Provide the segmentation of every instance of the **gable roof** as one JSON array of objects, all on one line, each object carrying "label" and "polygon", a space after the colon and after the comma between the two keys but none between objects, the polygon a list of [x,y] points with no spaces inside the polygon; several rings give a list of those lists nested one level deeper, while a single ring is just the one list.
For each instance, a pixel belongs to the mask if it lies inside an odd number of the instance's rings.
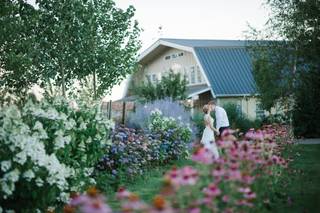
[{"label": "gable roof", "polygon": [[238,46],[243,47],[246,45],[246,41],[238,40],[216,40],[198,39],[179,39],[163,38],[161,40],[173,43],[184,46],[189,47],[240,47]]},{"label": "gable roof", "polygon": [[253,94],[257,93],[254,78],[252,72],[252,68],[251,59],[246,49],[241,47],[233,48],[216,48],[196,47],[195,52],[200,62],[207,77],[216,96],[227,96],[246,95]]},{"label": "gable roof", "polygon": [[158,53],[169,47],[186,50],[192,52],[204,74],[205,75],[209,85],[212,89],[213,95],[218,97],[229,96],[235,96],[252,95],[257,93],[256,85],[253,76],[252,61],[248,52],[246,49],[246,41],[236,40],[212,40],[190,39],[174,39],[165,38],[160,39],[143,53],[139,56],[139,62],[143,64],[147,62],[151,57],[155,57]]}]

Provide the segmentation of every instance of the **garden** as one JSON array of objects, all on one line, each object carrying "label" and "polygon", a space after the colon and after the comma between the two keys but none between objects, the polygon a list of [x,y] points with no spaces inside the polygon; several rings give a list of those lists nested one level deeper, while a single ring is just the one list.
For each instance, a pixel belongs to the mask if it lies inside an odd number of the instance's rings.
[{"label": "garden", "polygon": [[[101,213],[118,212],[184,213],[217,212],[316,212],[320,207],[319,163],[320,146],[295,144],[296,138],[315,138],[320,136],[319,95],[319,22],[320,6],[317,1],[267,0],[266,4],[271,7],[271,18],[262,32],[250,27],[251,35],[248,49],[253,55],[253,72],[261,105],[270,115],[262,119],[251,120],[244,114],[239,114],[234,104],[224,106],[230,119],[231,127],[215,138],[221,156],[216,160],[210,151],[204,148],[199,142],[204,126],[202,111],[191,113],[191,109],[183,104],[186,97],[186,79],[181,75],[170,71],[160,82],[134,85],[133,89],[137,94],[135,110],[128,115],[125,123],[119,123],[108,118],[102,108],[102,100],[113,88],[138,69],[138,52],[141,47],[140,34],[143,30],[135,19],[135,9],[132,5],[125,9],[118,8],[114,0],[84,1],[69,1],[37,0],[33,6],[26,1],[5,0],[0,3],[0,213],[29,212]],[[271,113],[273,108],[281,106],[275,115]],[[280,41],[259,43],[263,40]]]},{"label": "garden", "polygon": [[[99,106],[90,106],[58,97],[47,97],[34,89],[25,100],[15,101],[9,99],[2,103],[0,116],[1,134],[1,210],[7,212],[11,210],[18,212],[111,212],[230,212],[265,211],[269,208],[274,208],[274,203],[280,201],[272,196],[278,192],[280,184],[285,184],[288,172],[293,172],[290,168],[292,157],[292,134],[289,126],[277,124],[262,126],[259,130],[251,129],[244,133],[232,130],[226,131],[217,142],[222,158],[213,161],[212,153],[200,146],[196,141],[196,130],[189,111],[180,103],[167,99],[144,104],[132,114],[126,126],[117,124],[103,116]],[[280,194],[279,199],[289,199],[287,195]]]}]

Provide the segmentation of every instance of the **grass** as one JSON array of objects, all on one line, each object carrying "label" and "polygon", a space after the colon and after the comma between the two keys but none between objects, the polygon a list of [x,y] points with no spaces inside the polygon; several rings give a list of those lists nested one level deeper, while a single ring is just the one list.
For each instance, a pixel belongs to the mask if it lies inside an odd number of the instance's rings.
[{"label": "grass", "polygon": [[[150,203],[155,195],[159,192],[162,184],[163,176],[164,175],[166,171],[170,170],[173,166],[182,167],[186,165],[191,165],[194,163],[190,160],[178,160],[173,163],[159,167],[152,168],[143,175],[144,176],[139,176],[134,179],[134,181],[125,181],[120,185],[124,186],[130,191],[138,194],[140,198],[148,203]],[[119,203],[116,201],[115,196],[115,192],[113,191],[109,191],[105,193],[108,195],[108,204],[114,209],[119,209]]]},{"label": "grass", "polygon": [[[289,172],[283,175],[280,182],[275,187],[275,191],[270,194],[270,205],[265,208],[257,210],[253,210],[253,212],[286,212],[291,213],[296,212],[307,213],[320,212],[320,145],[294,145],[290,151],[291,155],[293,154],[294,161],[289,166]],[[135,178],[134,181],[126,181],[122,183],[129,191],[137,193],[145,202],[150,202],[157,193],[161,187],[163,174],[173,166],[173,164],[150,169],[150,170],[142,176]],[[106,193],[108,196],[108,202],[113,208],[118,209],[119,207],[115,199],[115,192],[110,191]],[[185,165],[194,165],[190,160],[182,160],[174,163],[175,166],[181,167]],[[288,152],[284,154],[289,154]]]},{"label": "grass", "polygon": [[270,210],[273,212],[286,212],[290,213],[295,212],[307,213],[320,212],[320,144],[316,145],[294,145],[292,150],[294,160],[289,166],[289,173],[283,177],[282,183],[277,186],[277,191],[272,198],[273,202]]}]

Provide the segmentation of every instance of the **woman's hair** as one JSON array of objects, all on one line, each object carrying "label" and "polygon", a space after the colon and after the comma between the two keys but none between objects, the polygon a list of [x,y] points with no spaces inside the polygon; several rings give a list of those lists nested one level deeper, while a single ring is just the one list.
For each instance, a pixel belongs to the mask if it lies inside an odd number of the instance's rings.
[{"label": "woman's hair", "polygon": [[209,110],[209,104],[208,106],[207,104],[203,106],[203,112],[206,114],[208,114]]}]

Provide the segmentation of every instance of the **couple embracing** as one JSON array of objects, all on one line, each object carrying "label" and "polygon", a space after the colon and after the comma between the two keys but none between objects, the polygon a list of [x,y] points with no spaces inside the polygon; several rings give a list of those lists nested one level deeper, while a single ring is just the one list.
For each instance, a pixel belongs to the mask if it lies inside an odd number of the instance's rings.
[{"label": "couple embracing", "polygon": [[[215,132],[217,136],[222,135],[225,130],[229,128],[229,122],[226,111],[221,107],[216,105],[216,100],[212,100],[214,101],[211,101],[203,107],[204,117],[205,128],[202,137],[201,142],[204,146],[207,149],[212,152],[216,160],[217,159],[219,158],[219,153],[217,147],[215,143]],[[210,114],[213,110],[215,113],[216,125],[216,129],[214,126],[214,120],[211,116]]]}]

